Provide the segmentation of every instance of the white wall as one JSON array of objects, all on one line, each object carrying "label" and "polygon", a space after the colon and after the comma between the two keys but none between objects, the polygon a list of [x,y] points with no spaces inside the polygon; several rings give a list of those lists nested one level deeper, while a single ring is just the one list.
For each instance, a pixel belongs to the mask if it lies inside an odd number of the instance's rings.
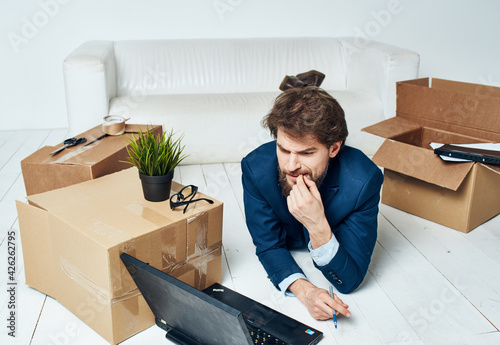
[{"label": "white wall", "polygon": [[500,46],[498,36],[500,32],[500,1],[494,0],[420,0],[228,0],[20,0],[4,2],[0,14],[0,111],[1,121],[0,129],[50,128],[67,126],[62,67],[63,60],[72,50],[86,40],[102,39],[107,40],[175,38],[249,37],[309,36],[357,36],[360,40],[368,38],[414,50],[421,54],[420,77],[434,77],[500,86]]}]

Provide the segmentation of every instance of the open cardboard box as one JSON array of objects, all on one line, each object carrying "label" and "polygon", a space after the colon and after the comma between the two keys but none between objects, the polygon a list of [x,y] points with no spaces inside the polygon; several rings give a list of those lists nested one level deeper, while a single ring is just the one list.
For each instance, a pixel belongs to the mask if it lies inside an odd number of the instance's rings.
[{"label": "open cardboard box", "polygon": [[101,124],[77,136],[77,138],[87,138],[87,143],[67,148],[52,157],[50,153],[63,145],[62,143],[56,146],[45,146],[21,161],[22,172],[27,195],[37,194],[96,178],[131,167],[131,165],[123,162],[128,157],[126,149],[128,145],[127,139],[131,137],[140,130],[144,131],[151,127],[156,135],[162,133],[162,125],[142,125],[127,124],[123,135],[109,136],[89,145],[85,146],[104,134]]},{"label": "open cardboard box", "polygon": [[382,193],[382,203],[386,204],[466,233],[500,213],[500,166],[470,162],[460,163],[445,162],[435,154],[429,144],[429,142],[463,144],[493,142],[500,142],[500,88],[438,79],[432,79],[432,86],[428,78],[397,82],[397,113],[394,117],[363,129],[364,131],[387,138],[373,157],[373,161],[384,169],[384,181]]},{"label": "open cardboard box", "polygon": [[[199,289],[205,288],[221,280],[222,203],[199,192],[200,196],[214,200],[214,205],[201,201],[189,205],[184,215],[182,206],[171,211],[168,199],[164,202],[149,202],[144,199],[137,168],[130,168],[92,180],[28,197],[29,204],[17,200],[17,206],[25,269],[26,284],[56,299],[109,342],[116,344],[154,324],[154,317],[146,303],[119,257],[121,253],[127,253]],[[183,186],[173,181],[172,188],[173,192],[179,191]]]}]

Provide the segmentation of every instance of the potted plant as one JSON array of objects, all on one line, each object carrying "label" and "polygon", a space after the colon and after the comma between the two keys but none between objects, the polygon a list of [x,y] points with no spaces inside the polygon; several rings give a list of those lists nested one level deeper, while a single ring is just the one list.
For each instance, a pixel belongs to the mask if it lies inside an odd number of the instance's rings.
[{"label": "potted plant", "polygon": [[181,145],[182,136],[175,140],[173,130],[156,135],[154,134],[153,130],[148,128],[145,132],[139,130],[137,139],[134,135],[126,139],[130,145],[127,148],[128,158],[125,162],[133,165],[138,168],[143,190],[144,196],[146,200],[155,202],[167,200],[170,196],[171,183],[174,175],[174,168],[188,156],[183,154],[184,146]]}]

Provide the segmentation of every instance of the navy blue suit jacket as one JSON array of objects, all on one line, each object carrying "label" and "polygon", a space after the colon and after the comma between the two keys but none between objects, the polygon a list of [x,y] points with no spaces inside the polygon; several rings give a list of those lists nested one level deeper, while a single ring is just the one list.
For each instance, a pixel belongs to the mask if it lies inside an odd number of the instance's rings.
[{"label": "navy blue suit jacket", "polygon": [[[376,242],[378,207],[383,176],[379,168],[359,150],[345,145],[335,158],[331,159],[325,179],[319,188],[324,206],[326,216],[333,233],[340,244],[338,251],[334,257],[327,265],[320,267],[315,265],[340,293],[349,293],[358,287],[365,277]],[[261,146],[245,157],[241,162],[246,222],[256,248],[256,253],[273,284],[279,289],[278,284],[293,273],[303,273],[288,250],[304,247],[309,241],[308,231],[290,214],[278,180],[278,164],[276,152],[276,142],[272,141]]]}]

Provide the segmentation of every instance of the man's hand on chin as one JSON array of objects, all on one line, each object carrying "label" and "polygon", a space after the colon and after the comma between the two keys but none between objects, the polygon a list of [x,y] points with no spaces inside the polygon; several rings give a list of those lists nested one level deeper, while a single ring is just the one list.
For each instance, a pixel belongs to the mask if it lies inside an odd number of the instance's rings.
[{"label": "man's hand on chin", "polygon": [[325,320],[333,318],[333,311],[345,315],[346,317],[350,317],[351,313],[349,312],[348,307],[336,294],[334,299],[331,298],[328,291],[317,287],[305,279],[298,279],[289,286],[289,290],[304,304],[311,315],[318,320]]},{"label": "man's hand on chin", "polygon": [[315,183],[308,176],[302,175],[297,176],[297,182],[292,189],[287,199],[287,203],[289,211],[309,232],[312,248],[316,249],[325,244],[331,239],[332,235],[331,229],[326,218],[320,193]]}]

